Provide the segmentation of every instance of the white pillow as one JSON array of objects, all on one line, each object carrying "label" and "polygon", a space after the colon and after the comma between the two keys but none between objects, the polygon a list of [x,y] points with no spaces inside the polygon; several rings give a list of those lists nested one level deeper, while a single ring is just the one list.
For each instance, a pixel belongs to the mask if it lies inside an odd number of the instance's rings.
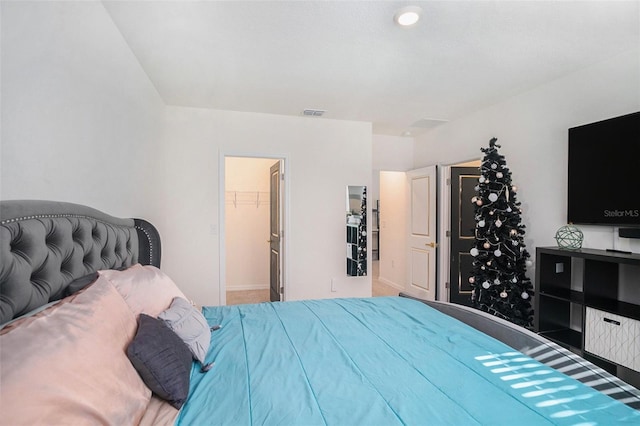
[{"label": "white pillow", "polygon": [[117,290],[122,296],[136,317],[142,312],[155,318],[163,311],[168,308],[175,297],[180,297],[185,298],[185,296],[171,279],[159,269],[153,266],[136,264],[123,271],[111,270],[106,270],[100,271],[100,275],[106,278]]},{"label": "white pillow", "polygon": [[186,344],[189,348],[194,358],[205,365],[205,358],[210,346],[211,332],[207,322],[203,315],[185,299],[180,297],[173,298],[170,308],[159,314],[158,318],[164,321],[166,325],[178,335]]}]

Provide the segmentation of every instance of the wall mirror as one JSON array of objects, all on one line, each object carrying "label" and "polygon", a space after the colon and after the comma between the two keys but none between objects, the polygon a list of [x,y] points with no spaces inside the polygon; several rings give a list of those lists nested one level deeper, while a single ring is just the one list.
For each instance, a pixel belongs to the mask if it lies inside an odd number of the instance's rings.
[{"label": "wall mirror", "polygon": [[346,268],[348,276],[367,276],[367,211],[366,186],[347,186],[346,193],[346,245],[347,251]]}]

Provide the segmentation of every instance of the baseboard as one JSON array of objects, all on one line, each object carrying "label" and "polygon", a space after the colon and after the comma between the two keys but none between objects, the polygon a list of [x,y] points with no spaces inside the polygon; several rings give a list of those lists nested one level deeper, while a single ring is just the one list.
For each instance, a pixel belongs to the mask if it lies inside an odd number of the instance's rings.
[{"label": "baseboard", "polygon": [[252,284],[254,285],[248,284],[250,285],[244,285],[228,286],[226,287],[226,291],[244,291],[265,290],[269,290],[270,287],[269,284]]},{"label": "baseboard", "polygon": [[390,286],[399,290],[403,290],[405,289],[404,286],[401,285],[389,280],[382,277],[378,277],[377,280],[386,285]]}]

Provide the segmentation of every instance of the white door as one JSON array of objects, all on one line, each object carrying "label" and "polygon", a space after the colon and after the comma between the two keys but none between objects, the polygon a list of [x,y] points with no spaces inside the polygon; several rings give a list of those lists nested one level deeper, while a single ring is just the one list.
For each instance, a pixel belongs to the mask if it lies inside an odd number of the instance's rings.
[{"label": "white door", "polygon": [[408,268],[407,280],[405,284],[405,292],[413,296],[429,300],[436,300],[436,237],[437,233],[436,226],[436,187],[437,165],[428,167],[414,170],[407,172],[408,202],[408,254],[407,258]]}]

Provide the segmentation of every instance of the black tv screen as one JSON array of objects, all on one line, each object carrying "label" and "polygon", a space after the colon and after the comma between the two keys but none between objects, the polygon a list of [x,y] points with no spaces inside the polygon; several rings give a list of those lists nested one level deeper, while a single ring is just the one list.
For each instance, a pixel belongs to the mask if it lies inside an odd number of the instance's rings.
[{"label": "black tv screen", "polygon": [[640,226],[640,111],[619,117],[571,128],[568,132],[568,223],[587,224],[621,226]]}]

